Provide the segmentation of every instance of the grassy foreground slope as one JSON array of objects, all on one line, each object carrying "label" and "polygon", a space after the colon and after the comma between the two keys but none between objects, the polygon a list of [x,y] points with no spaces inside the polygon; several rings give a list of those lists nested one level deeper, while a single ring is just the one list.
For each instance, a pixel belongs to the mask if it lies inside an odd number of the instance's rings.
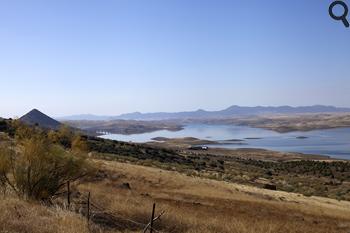
[{"label": "grassy foreground slope", "polygon": [[2,196],[0,200],[0,232],[3,233],[75,233],[89,233],[86,221],[79,215],[62,209],[53,207],[51,208],[35,203],[31,203],[12,197],[4,197]]},{"label": "grassy foreground slope", "polygon": [[[111,222],[93,213],[92,222],[89,230],[85,219],[76,213],[64,210],[60,207],[50,207],[9,197],[0,199],[0,232],[33,232],[37,233],[46,232],[74,233],[83,232],[142,232],[142,227],[127,220],[139,223],[148,223],[152,204],[157,203],[156,215],[164,210],[165,214],[161,218],[154,226],[159,232],[224,233],[292,233],[297,232],[308,233],[335,233],[350,232],[350,203],[348,202],[316,197],[306,197],[301,195],[283,192],[275,192],[242,185],[233,184],[188,176],[172,171],[165,171],[160,169],[110,161],[93,160],[104,172],[103,178],[87,180],[79,184],[76,189],[82,194],[91,192],[92,202],[101,207],[106,211],[120,217]],[[130,186],[125,186],[126,182]]]},{"label": "grassy foreground slope", "polygon": [[[176,172],[129,164],[103,161],[101,167],[108,174],[103,181],[80,184],[79,189],[93,192],[96,200],[99,204],[124,216],[142,222],[148,221],[152,203],[156,201],[158,212],[165,209],[166,213],[161,222],[157,224],[156,228],[166,232],[232,232],[242,233],[255,232],[259,233],[286,232],[350,232],[350,203],[348,202],[316,197],[306,197],[301,195],[283,192],[277,192],[241,185],[187,176]],[[121,185],[127,182],[131,187],[129,189]]]}]

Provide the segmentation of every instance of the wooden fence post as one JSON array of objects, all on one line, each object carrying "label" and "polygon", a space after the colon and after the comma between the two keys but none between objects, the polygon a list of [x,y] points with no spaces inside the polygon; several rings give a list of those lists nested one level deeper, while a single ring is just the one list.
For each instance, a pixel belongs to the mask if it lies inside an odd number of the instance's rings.
[{"label": "wooden fence post", "polygon": [[89,191],[88,195],[87,204],[87,220],[89,224],[90,218],[90,195],[91,195]]},{"label": "wooden fence post", "polygon": [[67,201],[68,209],[70,209],[71,200],[70,199],[70,193],[71,195],[70,188],[70,181],[68,181],[67,184]]},{"label": "wooden fence post", "polygon": [[153,233],[153,225],[155,212],[155,208],[156,204],[154,202],[153,206],[151,219],[150,224],[150,233]]}]

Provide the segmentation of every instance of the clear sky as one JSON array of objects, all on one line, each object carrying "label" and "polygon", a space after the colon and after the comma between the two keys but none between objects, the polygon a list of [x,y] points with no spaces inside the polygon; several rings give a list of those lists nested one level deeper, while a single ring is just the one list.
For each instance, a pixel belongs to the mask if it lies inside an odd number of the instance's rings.
[{"label": "clear sky", "polygon": [[145,112],[195,110],[199,108],[210,110],[222,109],[234,104],[247,106],[264,105],[304,105],[323,104],[350,107],[350,30],[328,16],[328,7],[331,0],[168,0],[40,0],[0,0],[0,116],[8,117],[19,116],[35,107],[52,116],[59,116],[83,113],[110,115],[136,111]]}]

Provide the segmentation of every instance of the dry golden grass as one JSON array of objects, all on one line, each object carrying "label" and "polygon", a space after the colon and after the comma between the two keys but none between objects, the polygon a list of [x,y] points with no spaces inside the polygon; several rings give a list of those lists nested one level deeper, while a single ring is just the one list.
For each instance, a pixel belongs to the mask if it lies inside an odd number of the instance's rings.
[{"label": "dry golden grass", "polygon": [[[137,223],[145,223],[149,221],[152,203],[157,202],[156,215],[165,209],[166,213],[154,226],[162,232],[213,233],[299,233],[350,233],[350,203],[319,197],[307,197],[297,194],[266,190],[247,186],[187,176],[176,172],[162,170],[154,168],[116,162],[102,161],[95,161],[105,173],[106,171],[107,177],[81,183],[77,187],[83,196],[90,191],[92,195],[92,203],[102,207],[116,217],[113,223],[106,219],[102,221],[101,228],[91,224],[89,231],[85,218],[78,214],[56,207],[47,207],[36,203],[23,201],[16,198],[0,196],[0,233],[84,233],[90,232],[94,233],[141,232],[142,226]],[[124,183],[129,183],[132,189],[128,189]]]},{"label": "dry golden grass", "polygon": [[[103,161],[100,167],[108,173],[108,177],[102,181],[98,181],[80,184],[79,189],[83,192],[91,191],[93,201],[116,215],[120,216],[120,222],[124,229],[130,232],[139,232],[141,227],[124,219],[129,219],[142,223],[148,223],[152,202],[157,202],[157,214],[162,210],[166,210],[166,215],[156,224],[156,228],[164,232],[188,232],[195,233],[218,232],[223,233],[227,232],[238,233],[276,233],[281,232],[319,233],[323,232],[346,233],[350,232],[350,203],[323,198],[313,197],[306,197],[296,194],[263,190],[257,188],[186,176],[179,173],[152,168],[115,162],[109,162]],[[124,188],[122,183],[130,183],[131,189]]]},{"label": "dry golden grass", "polygon": [[85,233],[89,232],[87,226],[86,221],[80,216],[72,212],[66,211],[59,208],[50,208],[34,203],[30,203],[19,199],[1,196],[0,205],[0,233],[25,233],[23,232],[31,233]]}]

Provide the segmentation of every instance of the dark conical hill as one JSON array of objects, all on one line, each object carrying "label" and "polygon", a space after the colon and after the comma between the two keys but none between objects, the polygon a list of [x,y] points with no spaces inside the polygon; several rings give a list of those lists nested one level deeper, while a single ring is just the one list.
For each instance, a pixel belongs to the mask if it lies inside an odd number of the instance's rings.
[{"label": "dark conical hill", "polygon": [[32,110],[20,118],[19,120],[24,123],[30,125],[37,125],[44,128],[53,129],[58,129],[62,124],[59,122],[48,116],[36,109],[34,109]]}]

